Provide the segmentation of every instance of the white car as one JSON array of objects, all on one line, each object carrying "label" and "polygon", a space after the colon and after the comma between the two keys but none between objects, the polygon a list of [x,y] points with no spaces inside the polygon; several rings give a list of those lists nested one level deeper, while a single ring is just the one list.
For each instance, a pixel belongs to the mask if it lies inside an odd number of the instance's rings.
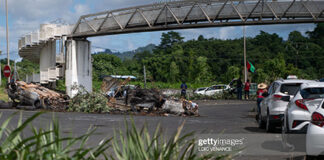
[{"label": "white car", "polygon": [[269,89],[267,95],[263,94],[266,96],[260,105],[260,110],[258,114],[258,121],[260,129],[265,127],[267,132],[272,132],[277,126],[281,126],[282,118],[286,110],[288,102],[283,100],[282,98],[285,97],[290,96],[291,99],[298,91],[301,85],[301,84],[309,82],[315,82],[315,81],[308,80],[290,79],[282,80],[277,80],[271,84]]},{"label": "white car", "polygon": [[208,88],[209,87],[202,87],[204,88],[199,88],[194,91],[195,94],[204,94],[205,92]]},{"label": "white car", "polygon": [[287,107],[282,125],[282,129],[283,133],[306,133],[308,124],[310,123],[312,113],[316,110],[322,101],[324,97],[324,82],[311,82],[309,83],[305,83],[301,85],[300,89],[296,94],[293,99],[289,102]]},{"label": "white car", "polygon": [[322,101],[320,105],[318,107],[313,113],[311,117],[311,123],[309,123],[307,132],[306,137],[306,151],[307,155],[314,156],[324,155],[324,102]]},{"label": "white car", "polygon": [[206,89],[204,93],[202,94],[204,95],[211,96],[217,94],[223,93],[223,91],[228,89],[231,88],[227,85],[215,85],[213,86],[212,86]]}]

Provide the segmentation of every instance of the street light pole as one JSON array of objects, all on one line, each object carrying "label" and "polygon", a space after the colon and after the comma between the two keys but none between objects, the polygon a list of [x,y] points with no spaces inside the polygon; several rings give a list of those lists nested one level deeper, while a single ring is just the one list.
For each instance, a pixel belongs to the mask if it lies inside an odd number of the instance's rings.
[{"label": "street light pole", "polygon": [[[10,66],[9,50],[9,35],[8,20],[8,9],[7,0],[5,0],[5,3],[6,7],[5,5],[6,9],[6,34],[7,48],[7,65]],[[10,81],[10,77],[8,77],[8,84]]]},{"label": "street light pole", "polygon": [[246,56],[246,30],[244,25],[243,28],[243,35],[244,39],[243,37],[244,41],[244,82],[247,82],[247,71]]}]

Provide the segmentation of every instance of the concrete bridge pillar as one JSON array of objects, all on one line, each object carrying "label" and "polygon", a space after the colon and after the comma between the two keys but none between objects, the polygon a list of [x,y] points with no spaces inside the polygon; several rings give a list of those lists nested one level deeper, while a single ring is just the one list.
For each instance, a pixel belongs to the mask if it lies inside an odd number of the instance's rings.
[{"label": "concrete bridge pillar", "polygon": [[52,41],[48,41],[41,50],[40,53],[40,83],[45,84],[49,82],[49,78],[48,73],[49,68],[52,68],[56,66],[56,44],[54,40]]},{"label": "concrete bridge pillar", "polygon": [[92,72],[91,51],[91,42],[83,39],[81,40],[67,40],[66,45],[66,63],[65,80],[67,96],[68,94],[70,97],[74,97],[78,92],[78,87],[83,86],[86,91],[91,92],[92,92]]}]

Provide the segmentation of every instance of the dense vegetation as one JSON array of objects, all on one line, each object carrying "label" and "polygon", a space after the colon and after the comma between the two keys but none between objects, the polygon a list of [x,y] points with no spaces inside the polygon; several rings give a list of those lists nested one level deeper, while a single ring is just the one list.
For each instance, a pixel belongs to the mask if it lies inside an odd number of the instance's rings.
[{"label": "dense vegetation", "polygon": [[[195,86],[217,83],[229,83],[233,78],[237,78],[243,75],[243,39],[222,40],[213,38],[207,39],[202,36],[192,40],[184,41],[182,36],[177,32],[172,31],[167,33],[163,33],[161,39],[161,43],[152,50],[152,45],[150,50],[140,50],[131,58],[122,59],[114,55],[107,53],[98,53],[93,55],[93,78],[97,88],[100,84],[100,76],[113,74],[122,75],[133,75],[137,77],[139,81],[143,81],[143,66],[146,66],[148,81],[153,82],[159,86],[166,86],[162,83],[173,84],[178,84],[184,81]],[[318,79],[324,77],[324,65],[323,61],[324,55],[324,23],[318,24],[314,31],[308,32],[305,37],[298,31],[290,32],[288,40],[284,40],[278,34],[270,34],[262,31],[255,37],[251,38],[247,38],[247,59],[256,67],[256,73],[250,73],[250,80],[257,83],[266,81],[269,82],[279,78],[284,78],[290,74],[294,74],[302,78],[311,79]],[[25,77],[25,74],[30,74],[38,71],[38,66],[26,60],[17,63],[19,71],[20,77]],[[1,60],[2,67],[7,61]]]},{"label": "dense vegetation", "polygon": [[[129,74],[134,75],[142,79],[143,77],[143,65],[146,65],[147,74],[150,81],[174,83],[184,81],[192,83],[208,83],[212,82],[223,83],[228,83],[233,79],[243,75],[243,39],[223,40],[211,38],[206,40],[203,36],[185,42],[179,33],[171,31],[167,33],[162,33],[161,42],[152,52],[146,51],[140,52],[134,55],[133,59],[127,59],[123,61],[115,56],[102,53],[94,56],[94,79],[99,79],[99,75],[120,74]],[[247,38],[247,59],[256,67],[256,73],[250,73],[250,79],[254,82],[270,82],[279,78],[284,78],[290,74],[294,74],[302,78],[312,79],[316,79],[324,77],[324,63],[322,63],[324,56],[323,44],[324,34],[324,24],[318,24],[313,32],[308,32],[306,37],[297,31],[291,32],[289,35],[288,40],[284,40],[276,34],[271,34],[261,31],[260,34],[253,38]]]}]

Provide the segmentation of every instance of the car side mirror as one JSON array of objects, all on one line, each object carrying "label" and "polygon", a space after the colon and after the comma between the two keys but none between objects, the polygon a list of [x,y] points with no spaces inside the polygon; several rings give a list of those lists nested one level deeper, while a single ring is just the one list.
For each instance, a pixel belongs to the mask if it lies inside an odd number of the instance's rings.
[{"label": "car side mirror", "polygon": [[286,102],[290,102],[290,96],[283,96],[281,99],[281,100]]},{"label": "car side mirror", "polygon": [[269,95],[269,93],[267,92],[265,92],[261,95],[264,97],[268,97]]}]

